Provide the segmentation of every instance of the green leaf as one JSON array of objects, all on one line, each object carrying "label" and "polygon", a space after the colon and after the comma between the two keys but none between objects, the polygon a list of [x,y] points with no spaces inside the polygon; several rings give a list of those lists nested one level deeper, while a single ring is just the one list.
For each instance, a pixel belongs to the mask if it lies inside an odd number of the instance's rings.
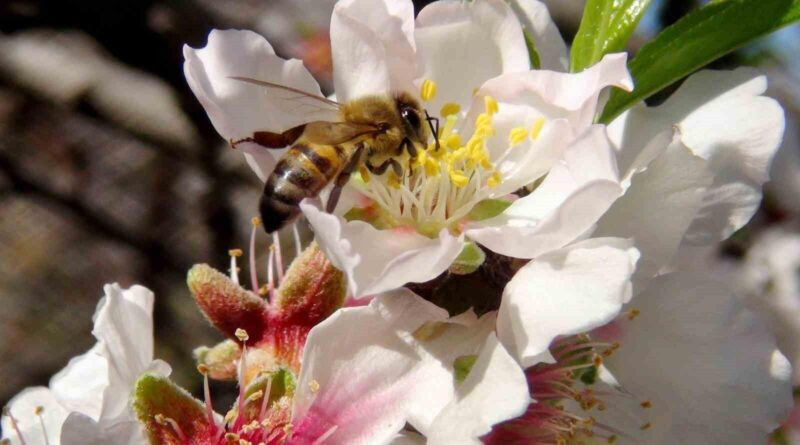
[{"label": "green leaf", "polygon": [[571,54],[571,72],[579,72],[597,63],[606,54],[623,50],[640,20],[650,4],[652,0],[587,0],[580,26],[572,45]]},{"label": "green leaf", "polygon": [[800,0],[727,0],[709,4],[688,14],[658,35],[655,39],[643,46],[634,59],[629,62],[629,68],[634,79],[635,89],[631,94],[614,89],[600,119],[601,122],[608,123],[630,107],[703,66],[757,38],[800,19]]},{"label": "green leaf", "polygon": [[529,56],[530,67],[532,70],[536,69],[540,69],[541,65],[540,57],[535,47],[535,44],[533,38],[527,30],[523,30],[524,37]]}]

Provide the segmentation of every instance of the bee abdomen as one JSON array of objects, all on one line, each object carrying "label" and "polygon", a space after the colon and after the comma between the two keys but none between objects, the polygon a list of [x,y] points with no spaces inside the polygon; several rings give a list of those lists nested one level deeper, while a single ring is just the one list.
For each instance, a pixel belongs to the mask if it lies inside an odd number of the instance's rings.
[{"label": "bee abdomen", "polygon": [[300,213],[299,204],[304,198],[316,196],[338,172],[342,163],[339,155],[340,151],[328,146],[314,146],[298,143],[289,150],[279,161],[266,183],[260,202],[260,213],[264,228],[268,233],[279,229],[292,220]]}]

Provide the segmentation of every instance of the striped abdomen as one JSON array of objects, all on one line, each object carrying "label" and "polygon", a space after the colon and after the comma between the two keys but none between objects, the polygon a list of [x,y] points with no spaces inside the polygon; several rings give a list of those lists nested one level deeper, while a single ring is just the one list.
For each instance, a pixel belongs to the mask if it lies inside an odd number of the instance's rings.
[{"label": "striped abdomen", "polygon": [[300,212],[298,205],[304,198],[316,196],[339,172],[345,163],[347,155],[345,149],[339,146],[315,144],[298,141],[278,162],[274,170],[267,180],[260,202],[260,212],[262,221],[267,232],[272,232],[279,229],[296,217]]}]

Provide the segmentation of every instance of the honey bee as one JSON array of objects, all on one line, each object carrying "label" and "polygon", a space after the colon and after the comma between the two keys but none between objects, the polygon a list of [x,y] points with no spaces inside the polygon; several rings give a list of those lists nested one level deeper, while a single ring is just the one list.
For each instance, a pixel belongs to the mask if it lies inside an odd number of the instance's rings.
[{"label": "honey bee", "polygon": [[231,142],[233,147],[242,142],[251,142],[268,149],[290,148],[279,160],[266,182],[260,199],[259,210],[264,229],[269,233],[279,229],[289,223],[300,213],[299,204],[303,199],[316,196],[332,181],[333,187],[326,204],[326,211],[330,213],[335,209],[342,189],[354,171],[363,165],[373,174],[381,175],[390,167],[399,178],[403,173],[403,165],[396,159],[406,151],[413,160],[419,149],[425,147],[430,136],[438,133],[438,120],[430,116],[411,95],[404,93],[370,96],[340,103],[293,88],[259,80],[242,77],[230,78],[264,87],[287,91],[335,108],[339,115],[340,121],[311,121],[279,133],[257,130],[251,137]]}]

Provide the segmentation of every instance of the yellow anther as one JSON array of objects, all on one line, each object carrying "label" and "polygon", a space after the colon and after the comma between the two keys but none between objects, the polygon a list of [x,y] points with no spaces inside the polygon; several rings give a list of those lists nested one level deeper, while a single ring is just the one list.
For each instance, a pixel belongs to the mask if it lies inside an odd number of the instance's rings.
[{"label": "yellow anther", "polygon": [[251,219],[251,224],[256,227],[260,226],[261,224],[261,220],[260,218],[256,216]]},{"label": "yellow anther", "polygon": [[469,179],[463,172],[456,170],[450,169],[449,174],[452,183],[458,187],[464,187],[469,183]]},{"label": "yellow anther", "polygon": [[437,86],[435,82],[429,79],[423,81],[421,88],[421,98],[425,101],[429,101],[433,99],[436,94]]},{"label": "yellow anther", "polygon": [[387,176],[387,183],[390,187],[395,188],[399,188],[401,184],[400,180],[394,171],[390,171]]},{"label": "yellow anther", "polygon": [[312,379],[309,383],[309,388],[311,392],[315,394],[316,393],[319,391],[320,387],[320,385],[318,381],[314,379]]},{"label": "yellow anther", "polygon": [[445,141],[444,145],[448,148],[452,149],[456,149],[461,146],[461,139],[459,135],[460,134],[454,133],[448,136]]},{"label": "yellow anther", "polygon": [[40,416],[44,411],[44,407],[42,406],[36,406],[34,410],[35,415]]},{"label": "yellow anther", "polygon": [[494,188],[498,186],[500,183],[502,179],[502,175],[497,171],[496,171],[492,173],[492,174],[489,178],[487,182],[487,183],[490,188]]},{"label": "yellow anther", "polygon": [[512,128],[509,134],[509,144],[513,147],[518,145],[527,139],[529,134],[525,128],[521,127]]},{"label": "yellow anther", "polygon": [[440,164],[433,159],[427,157],[424,167],[426,175],[430,177],[438,175],[440,171],[439,165]]},{"label": "yellow anther", "polygon": [[230,249],[228,253],[229,253],[229,256],[236,257],[240,257],[243,255],[243,251],[240,249]]},{"label": "yellow anther", "polygon": [[264,393],[263,390],[258,390],[253,393],[249,396],[247,397],[246,402],[253,402],[257,400],[261,399]]},{"label": "yellow anther", "polygon": [[197,366],[197,370],[200,374],[205,375],[207,375],[209,371],[209,367],[207,365],[203,364],[198,364]]},{"label": "yellow anther", "polygon": [[644,431],[645,430],[650,429],[652,425],[650,424],[652,423],[648,422],[644,424],[639,428]]},{"label": "yellow anther", "polygon": [[481,113],[476,119],[476,129],[480,129],[482,127],[491,127],[492,120],[491,119],[491,115],[487,112],[485,113]]},{"label": "yellow anther", "polygon": [[496,100],[491,96],[488,95],[484,97],[485,112],[491,116],[497,113],[499,109],[499,106]]},{"label": "yellow anther", "polygon": [[459,104],[451,102],[448,102],[443,105],[440,111],[440,115],[445,118],[451,115],[455,115],[459,113],[461,108]]},{"label": "yellow anther", "polygon": [[240,328],[235,329],[235,336],[242,342],[246,342],[249,338],[249,336],[245,330]]},{"label": "yellow anther", "polygon": [[541,118],[536,119],[533,124],[531,129],[531,133],[530,134],[532,139],[538,139],[539,136],[544,125],[546,121],[544,118],[540,117]]},{"label": "yellow anther", "polygon": [[652,402],[648,400],[645,401],[640,403],[640,406],[645,409],[648,409],[652,407]]},{"label": "yellow anther", "polygon": [[359,168],[359,172],[362,179],[364,183],[368,183],[370,180],[370,174],[366,166],[362,165]]}]

